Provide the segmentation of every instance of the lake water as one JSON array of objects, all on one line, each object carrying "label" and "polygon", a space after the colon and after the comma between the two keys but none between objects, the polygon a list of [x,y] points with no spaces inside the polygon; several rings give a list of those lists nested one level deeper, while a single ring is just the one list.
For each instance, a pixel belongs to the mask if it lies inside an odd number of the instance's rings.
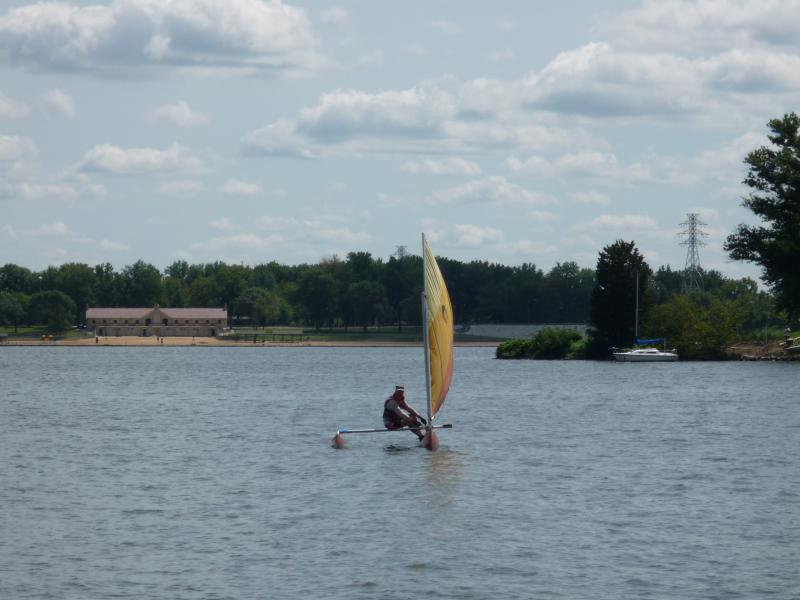
[{"label": "lake water", "polygon": [[400,432],[349,436],[343,451],[328,445],[337,427],[379,427],[383,400],[399,382],[405,384],[409,401],[422,412],[424,390],[421,348],[11,348],[0,348],[0,599],[73,599],[433,598],[474,599],[581,598],[592,599],[799,598],[800,587],[800,363],[635,363],[494,361],[492,348],[457,348],[454,383],[439,420],[455,426],[440,433],[441,447],[435,454],[417,447],[413,434]]}]

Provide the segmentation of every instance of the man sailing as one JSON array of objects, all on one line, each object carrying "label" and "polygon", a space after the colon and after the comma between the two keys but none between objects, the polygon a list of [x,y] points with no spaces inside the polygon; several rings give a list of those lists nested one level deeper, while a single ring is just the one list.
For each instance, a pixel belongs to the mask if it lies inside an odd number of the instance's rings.
[{"label": "man sailing", "polygon": [[396,386],[394,393],[384,402],[383,422],[386,429],[393,430],[404,427],[411,427],[418,428],[412,430],[418,437],[422,441],[425,435],[421,429],[421,425],[427,424],[426,420],[407,404],[405,399],[403,386]]}]

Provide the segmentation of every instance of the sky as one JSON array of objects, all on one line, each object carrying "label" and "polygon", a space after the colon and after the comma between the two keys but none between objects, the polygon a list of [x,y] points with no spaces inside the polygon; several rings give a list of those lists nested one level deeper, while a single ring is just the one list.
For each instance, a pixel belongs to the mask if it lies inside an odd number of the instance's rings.
[{"label": "sky", "polygon": [[722,248],[726,235],[756,218],[741,206],[746,153],[768,142],[766,123],[800,107],[800,0],[703,0],[522,2],[404,1],[128,0],[44,3],[0,0],[0,264],[12,262],[36,270],[69,262],[110,263],[119,269],[141,259],[163,269],[175,261],[301,264],[363,250],[385,260],[401,246],[420,255],[420,232],[425,232],[436,255],[462,260],[488,260],[510,265],[532,263],[545,270],[568,260],[593,269],[602,248],[618,239],[633,240],[652,267],[684,268],[687,252],[679,233],[690,212],[703,221],[700,266],[734,277],[759,276],[756,266],[730,260]]}]

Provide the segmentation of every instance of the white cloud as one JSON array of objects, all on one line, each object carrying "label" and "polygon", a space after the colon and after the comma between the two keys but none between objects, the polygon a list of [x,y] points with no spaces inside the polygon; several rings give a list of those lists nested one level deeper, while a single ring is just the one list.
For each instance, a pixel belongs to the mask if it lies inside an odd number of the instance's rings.
[{"label": "white cloud", "polygon": [[434,87],[419,86],[405,90],[369,93],[358,90],[339,90],[324,94],[316,106],[303,109],[296,121],[280,120],[265,128],[251,132],[243,140],[246,149],[254,154],[283,155],[309,158],[321,155],[326,147],[340,146],[354,152],[373,151],[377,149],[394,150],[411,149],[415,152],[431,146],[431,137],[437,135],[442,121],[456,115],[455,97]]},{"label": "white cloud", "polygon": [[512,171],[543,179],[558,176],[582,177],[598,179],[623,184],[638,183],[660,179],[666,179],[666,175],[662,173],[657,177],[650,168],[640,163],[635,163],[628,165],[621,165],[615,155],[610,153],[597,151],[584,151],[580,152],[563,154],[554,160],[550,160],[539,156],[532,156],[524,161],[514,156],[507,159],[505,164]]},{"label": "white cloud", "polygon": [[99,247],[104,250],[115,252],[121,252],[129,250],[129,246],[123,243],[109,240],[103,239],[98,242]]},{"label": "white cloud", "polygon": [[233,231],[237,229],[236,225],[228,218],[224,217],[210,222],[209,226],[213,229],[224,232],[228,232]]},{"label": "white cloud", "polygon": [[674,123],[676,118],[691,120],[704,126],[715,125],[729,126],[737,118],[752,118],[755,112],[763,113],[775,102],[777,94],[786,94],[789,102],[800,98],[800,58],[796,51],[788,52],[773,48],[741,47],[734,43],[717,54],[691,56],[668,51],[650,51],[637,48],[624,50],[606,42],[594,42],[559,54],[542,71],[530,73],[521,83],[526,104],[534,109],[594,119],[627,118],[669,119]]},{"label": "white cloud", "polygon": [[24,159],[29,159],[37,155],[37,150],[35,145],[31,139],[13,135],[8,135],[0,134],[0,162],[21,160]]},{"label": "white cloud", "polygon": [[358,62],[359,66],[366,66],[375,65],[381,63],[384,59],[384,55],[382,49],[375,48],[365,53],[359,57]]},{"label": "white cloud", "polygon": [[16,195],[26,201],[37,201],[46,198],[51,198],[61,200],[71,200],[78,197],[78,193],[74,187],[68,185],[27,182],[16,184],[13,189]]},{"label": "white cloud", "polygon": [[35,228],[21,231],[19,236],[26,237],[61,237],[71,234],[70,228],[64,222],[58,222],[43,224]]},{"label": "white cloud", "polygon": [[264,250],[272,248],[280,244],[283,240],[282,236],[274,235],[264,237],[248,233],[242,233],[233,235],[216,237],[204,242],[199,242],[192,245],[195,250],[217,251],[230,250]]},{"label": "white cloud", "polygon": [[749,132],[739,136],[725,145],[706,151],[691,160],[691,165],[695,171],[697,178],[712,176],[725,181],[737,181],[742,179],[746,168],[743,162],[748,153],[762,146],[767,146],[771,145],[768,138],[762,133]]},{"label": "white cloud", "polygon": [[204,190],[205,186],[201,182],[188,180],[178,180],[169,182],[161,184],[158,188],[158,193],[169,196],[186,198],[195,196]]},{"label": "white cloud", "polygon": [[364,232],[354,231],[347,227],[337,227],[328,222],[321,220],[304,220],[302,223],[305,230],[302,235],[318,240],[333,242],[350,244],[367,242],[371,240],[371,236]]},{"label": "white cloud", "polygon": [[453,35],[457,35],[461,33],[461,28],[455,23],[451,21],[447,20],[436,20],[429,23],[431,28],[436,30],[443,34],[452,36]]},{"label": "white cloud", "polygon": [[519,159],[515,156],[510,156],[505,162],[506,166],[511,170],[515,172],[520,172],[533,177],[542,178],[549,178],[554,176],[556,172],[554,167],[550,160],[539,156],[532,156],[524,160]]},{"label": "white cloud", "polygon": [[479,165],[471,161],[458,157],[451,157],[442,159],[428,158],[406,162],[400,167],[402,171],[410,173],[425,173],[437,175],[449,175],[458,174],[475,176],[481,174],[481,169]]},{"label": "white cloud", "polygon": [[402,51],[406,54],[419,57],[427,54],[427,51],[424,45],[418,42],[410,42],[402,46]]},{"label": "white cloud", "polygon": [[370,235],[364,232],[354,231],[347,227],[338,226],[336,222],[340,220],[338,217],[324,216],[312,219],[301,219],[293,217],[276,217],[269,215],[265,215],[256,220],[256,225],[262,229],[270,231],[279,231],[285,234],[292,233],[299,239],[307,239],[350,244],[367,242],[372,239]]},{"label": "white cloud", "polygon": [[27,116],[30,112],[27,106],[17,102],[0,92],[0,118],[21,118]]},{"label": "white cloud", "polygon": [[325,10],[321,14],[321,21],[324,23],[337,26],[343,26],[348,24],[350,20],[349,14],[346,9],[338,6],[335,6]]},{"label": "white cloud", "polygon": [[490,227],[485,227],[469,224],[456,224],[454,227],[457,243],[462,246],[468,246],[472,247],[479,246],[489,243],[500,242],[503,238],[503,234],[500,230]]},{"label": "white cloud", "polygon": [[256,221],[256,225],[261,228],[268,230],[278,230],[295,227],[299,223],[297,219],[292,217],[275,217],[266,215],[259,217]]},{"label": "white cloud", "polygon": [[534,192],[508,181],[502,176],[491,176],[483,179],[473,180],[463,184],[442,190],[435,191],[431,196],[431,201],[438,204],[487,203],[506,205],[540,205],[549,204],[554,201],[549,195],[539,192]]},{"label": "white cloud", "polygon": [[258,73],[293,72],[315,69],[324,62],[317,50],[318,43],[305,12],[280,1],[240,0],[222,3],[215,0],[177,0],[170,2],[130,0],[114,0],[108,5],[81,6],[65,3],[40,3],[10,9],[0,17],[0,51],[10,63],[40,69],[90,71],[99,75],[117,76],[120,68],[136,69],[175,68],[219,69]]},{"label": "white cloud", "polygon": [[209,119],[206,114],[192,110],[185,101],[181,100],[175,103],[163,105],[155,109],[148,114],[148,119],[152,122],[164,122],[173,124],[182,127],[192,127],[208,123]]},{"label": "white cloud", "polygon": [[559,220],[559,215],[555,213],[548,211],[535,210],[528,213],[531,218],[535,221],[541,223],[548,223],[553,222]]},{"label": "white cloud", "polygon": [[505,48],[490,52],[487,57],[491,62],[508,62],[513,61],[516,57],[515,53],[509,48]]},{"label": "white cloud", "polygon": [[654,180],[654,178],[649,169],[639,163],[621,166],[614,154],[592,151],[588,151],[564,155],[558,158],[555,164],[556,171],[563,175],[573,175],[606,179],[612,179],[628,183]]},{"label": "white cloud", "polygon": [[[647,234],[651,237],[664,237],[667,230],[660,230],[657,223],[654,218],[648,215],[620,215],[602,214],[588,222],[573,226],[573,230],[580,233],[598,231],[607,231],[616,232],[617,235],[627,236],[638,233],[642,233]],[[675,232],[670,230],[668,239],[674,238]]]},{"label": "white cloud", "polygon": [[610,44],[594,42],[560,54],[539,73],[532,73],[526,81],[528,104],[535,108],[560,113],[599,117],[684,114],[699,109],[705,102],[698,84],[696,69],[690,60],[667,54],[650,55],[617,52]]},{"label": "white cloud", "polygon": [[202,161],[191,155],[185,147],[175,143],[165,150],[161,150],[153,148],[133,148],[125,149],[118,146],[107,144],[98,145],[88,151],[79,165],[81,171],[99,172],[120,175],[130,175],[161,172],[177,171],[196,172],[202,170]]},{"label": "white cloud", "polygon": [[43,99],[47,107],[53,112],[61,116],[72,118],[76,117],[77,111],[74,102],[71,96],[59,89],[52,89],[44,94]]},{"label": "white cloud", "polygon": [[307,159],[319,157],[320,152],[311,141],[296,131],[296,124],[286,119],[281,119],[265,127],[247,133],[242,140],[243,149],[245,153],[253,155],[281,156]]},{"label": "white cloud", "polygon": [[515,29],[515,24],[511,21],[506,19],[502,19],[497,22],[496,27],[496,31],[503,33],[509,33]]},{"label": "white cloud", "polygon": [[573,201],[579,204],[600,205],[609,205],[609,198],[604,194],[593,191],[588,192],[574,192],[569,195],[573,200]]},{"label": "white cloud", "polygon": [[426,133],[436,129],[441,120],[453,117],[456,107],[452,96],[432,86],[416,86],[406,90],[369,93],[358,90],[340,90],[323,94],[317,106],[302,110],[297,126],[299,132],[317,140],[338,140],[355,135],[383,135],[390,134],[409,135]]},{"label": "white cloud", "polygon": [[296,118],[282,118],[263,128],[249,132],[242,141],[245,152],[256,155],[270,155],[312,158],[335,154],[361,155],[365,153],[408,154],[461,154],[506,148],[545,149],[580,147],[593,148],[603,145],[582,129],[567,129],[541,124],[528,110],[522,110],[522,87],[484,79],[474,80],[458,86],[452,77],[433,82],[422,82],[408,89],[373,92],[351,89],[333,91],[322,95],[316,105],[302,109]]},{"label": "white cloud", "polygon": [[539,256],[545,254],[551,255],[558,251],[557,247],[549,243],[541,241],[523,240],[519,240],[509,244],[507,252],[509,254],[522,257],[529,261],[531,256]]},{"label": "white cloud", "polygon": [[223,193],[230,196],[236,196],[251,197],[262,193],[262,188],[258,184],[250,183],[234,179],[230,179],[218,189]]},{"label": "white cloud", "polygon": [[600,25],[599,31],[623,44],[640,48],[660,48],[681,52],[706,52],[710,50],[756,46],[799,47],[797,32],[800,28],[800,13],[796,0],[734,1],[726,0],[708,0],[701,2],[690,0],[647,0],[638,8],[617,14]]}]

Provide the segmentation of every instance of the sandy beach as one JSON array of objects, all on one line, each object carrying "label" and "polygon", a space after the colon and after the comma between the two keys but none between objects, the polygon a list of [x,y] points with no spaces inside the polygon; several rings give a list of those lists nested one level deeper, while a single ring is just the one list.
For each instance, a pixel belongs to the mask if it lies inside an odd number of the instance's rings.
[{"label": "sandy beach", "polygon": [[[194,346],[217,347],[420,347],[422,342],[383,341],[379,340],[374,341],[366,340],[342,341],[309,340],[297,341],[260,341],[256,342],[231,340],[207,337],[167,337],[159,338],[153,337],[115,336],[103,336],[95,338],[60,340],[49,341],[43,340],[9,340],[2,345],[7,346],[54,346],[87,347],[116,346],[155,347],[174,346],[179,347]],[[499,343],[495,341],[456,342],[456,347],[496,347]]]}]

